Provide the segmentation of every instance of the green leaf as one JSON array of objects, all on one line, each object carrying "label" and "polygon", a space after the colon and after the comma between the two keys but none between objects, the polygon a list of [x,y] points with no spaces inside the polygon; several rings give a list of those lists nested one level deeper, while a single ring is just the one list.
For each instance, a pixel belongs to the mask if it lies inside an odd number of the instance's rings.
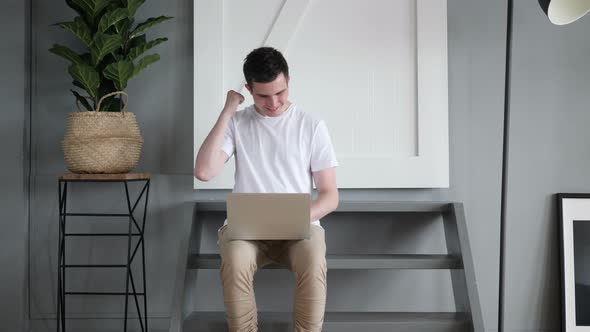
[{"label": "green leaf", "polygon": [[135,66],[133,74],[131,77],[133,77],[140,73],[140,72],[151,64],[158,61],[161,57],[157,54],[152,54],[144,57],[137,62]]},{"label": "green leaf", "polygon": [[139,45],[130,49],[128,53],[128,58],[132,61],[136,59],[148,50],[161,43],[168,40],[167,38],[160,38],[156,39],[146,43],[145,40]]},{"label": "green leaf", "polygon": [[[73,81],[72,79],[72,84],[77,87],[81,89],[82,90],[86,90],[86,88],[83,84],[78,81],[74,79]],[[97,96],[101,95],[100,88],[97,91]],[[95,106],[95,102],[93,99],[93,107]]]},{"label": "green leaf", "polygon": [[122,20],[116,23],[115,26],[116,31],[119,35],[123,36],[128,33],[129,30],[134,21],[134,19],[130,17],[127,18]]},{"label": "green leaf", "polygon": [[123,6],[124,8],[124,5],[121,0],[114,0],[110,2],[109,5],[106,6],[106,10],[109,11],[110,11],[114,10]]},{"label": "green leaf", "polygon": [[90,64],[92,62],[92,58],[91,54],[87,52],[88,53],[81,54],[80,56],[85,63]]},{"label": "green leaf", "polygon": [[[119,112],[120,110],[118,106],[119,106],[119,104],[118,99],[113,99],[109,98],[110,100],[110,102],[102,108],[102,112]],[[105,104],[104,101],[103,104]]]},{"label": "green leaf", "polygon": [[52,48],[49,51],[66,59],[72,62],[72,64],[83,64],[85,63],[83,59],[76,53],[67,47],[58,44],[54,44]]},{"label": "green leaf", "polygon": [[132,62],[128,60],[122,60],[108,65],[103,72],[104,77],[113,81],[115,85],[118,90],[123,90],[126,88],[127,82],[130,79],[134,72],[134,66]]},{"label": "green leaf", "polygon": [[88,65],[84,64],[74,64],[69,67],[68,71],[74,79],[82,84],[84,88],[92,98],[95,98],[97,90],[100,84],[100,78],[98,72],[92,67]]},{"label": "green leaf", "polygon": [[121,110],[121,99],[119,98],[115,98],[115,96],[106,99],[103,103],[104,106],[101,106],[102,111],[105,112],[120,112]]},{"label": "green leaf", "polygon": [[98,96],[103,96],[109,93],[113,92],[118,91],[111,80],[103,79],[101,80],[101,84],[98,91]]},{"label": "green leaf", "polygon": [[92,62],[94,66],[97,66],[104,56],[116,50],[121,47],[122,39],[119,35],[97,33],[92,44],[91,48]]},{"label": "green leaf", "polygon": [[130,16],[134,16],[136,11],[145,1],[146,0],[127,0],[127,9],[129,10]]},{"label": "green leaf", "polygon": [[78,87],[82,89],[86,89],[85,88],[79,81],[75,80],[73,80],[72,83],[73,85]]},{"label": "green leaf", "polygon": [[162,16],[158,16],[160,17],[153,18],[153,17],[146,20],[145,22],[138,24],[136,28],[134,29],[129,38],[132,39],[151,27],[165,21],[173,18],[174,17]]},{"label": "green leaf", "polygon": [[110,4],[114,0],[70,0],[79,7],[92,18],[96,18],[106,6]]},{"label": "green leaf", "polygon": [[147,41],[146,35],[144,34],[137,36],[134,38],[129,40],[127,45],[128,49],[130,49],[141,45],[146,43]]},{"label": "green leaf", "polygon": [[71,0],[65,0],[66,4],[76,12],[80,16],[87,20],[87,24],[89,22],[92,22],[91,18],[90,18],[83,8],[78,5]]},{"label": "green leaf", "polygon": [[101,19],[98,26],[99,31],[104,33],[108,28],[114,25],[120,21],[125,19],[128,17],[128,13],[127,9],[123,8],[117,8],[112,11],[106,13]]},{"label": "green leaf", "polygon": [[75,3],[71,0],[65,0],[66,4],[72,9],[77,12],[80,16],[83,16],[85,13],[82,7],[81,7]]},{"label": "green leaf", "polygon": [[92,42],[92,34],[89,28],[82,18],[78,16],[74,20],[73,22],[60,22],[53,25],[58,26],[72,33],[88,47]]},{"label": "green leaf", "polygon": [[99,111],[103,112],[106,111],[110,111],[110,109],[112,105],[114,97],[115,96],[110,96],[112,97],[105,98],[100,105],[100,107]]},{"label": "green leaf", "polygon": [[70,90],[76,98],[84,107],[88,111],[94,111],[87,99],[79,94],[79,93],[73,90]]}]

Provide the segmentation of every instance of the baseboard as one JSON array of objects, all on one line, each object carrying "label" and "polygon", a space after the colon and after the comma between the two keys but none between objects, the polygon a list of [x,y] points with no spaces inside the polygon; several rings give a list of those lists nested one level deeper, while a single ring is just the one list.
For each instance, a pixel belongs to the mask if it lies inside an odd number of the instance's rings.
[{"label": "baseboard", "polygon": [[[123,329],[123,318],[68,318],[66,321],[67,332],[121,332]],[[31,332],[56,332],[56,322],[55,318],[46,318],[42,319],[30,319]],[[168,332],[170,328],[170,317],[162,318],[148,318],[148,326],[150,332]],[[140,325],[137,318],[128,318],[127,331],[132,332],[137,332],[141,331]]]}]

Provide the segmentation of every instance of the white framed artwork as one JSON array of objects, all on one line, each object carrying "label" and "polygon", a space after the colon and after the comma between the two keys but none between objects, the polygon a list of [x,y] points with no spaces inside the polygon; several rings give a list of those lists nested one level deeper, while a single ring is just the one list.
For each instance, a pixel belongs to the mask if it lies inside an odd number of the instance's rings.
[{"label": "white framed artwork", "polygon": [[590,251],[590,243],[589,239],[590,231],[590,194],[570,194],[563,193],[557,194],[558,216],[560,238],[561,260],[562,322],[562,330],[566,332],[590,332],[590,262],[587,255]]}]

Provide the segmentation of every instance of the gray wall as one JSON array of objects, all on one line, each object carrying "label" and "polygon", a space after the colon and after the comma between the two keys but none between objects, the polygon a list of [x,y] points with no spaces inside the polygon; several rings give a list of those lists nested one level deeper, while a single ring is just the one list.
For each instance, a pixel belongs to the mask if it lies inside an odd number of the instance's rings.
[{"label": "gray wall", "polygon": [[[496,3],[450,0],[449,5],[449,52],[451,189],[444,190],[342,190],[341,199],[455,200],[465,202],[486,328],[491,331],[496,330],[498,273],[497,266],[501,155],[501,111],[503,97],[504,5]],[[145,148],[138,170],[151,172],[155,175],[150,202],[147,236],[149,309],[156,326],[164,326],[169,313],[178,244],[183,202],[213,196],[221,197],[224,192],[195,192],[192,188],[192,1],[179,0],[170,2],[149,2],[138,14],[145,17],[166,13],[177,18],[151,31],[154,36],[164,35],[170,38],[165,47],[158,48],[163,59],[129,85],[130,109],[137,114],[145,139]],[[53,42],[72,43],[70,36],[49,25],[54,22],[69,19],[72,15],[62,1],[33,1],[34,30],[33,161],[34,184],[31,196],[33,209],[31,213],[31,316],[34,328],[52,328],[55,303],[56,226],[57,216],[56,177],[65,171],[60,148],[66,113],[73,110],[72,100],[67,91],[70,87],[64,61],[46,52]],[[453,311],[449,274],[443,272],[357,271],[332,273],[329,278],[330,290],[327,310],[352,310]],[[326,220],[324,224],[328,231],[328,252],[439,252],[444,249],[441,223],[427,218],[402,219],[374,218],[368,228],[346,220]],[[257,289],[260,309],[289,310],[292,280],[281,271],[266,271],[258,275]],[[190,307],[205,310],[222,310],[222,304],[217,271],[204,271],[191,275],[188,285],[196,292],[190,292]],[[78,189],[70,206],[77,209],[92,207],[102,209],[122,207],[116,199],[122,189],[103,186],[104,191]],[[106,319],[120,316],[121,303],[111,300],[74,300],[69,301],[73,318],[100,317]],[[89,245],[73,244],[68,247],[68,259],[98,262],[113,255],[115,249],[123,249],[122,244],[113,242],[106,244],[112,251],[101,250],[102,241]],[[112,289],[118,286],[113,277],[101,276],[103,282],[95,282],[90,274],[80,273],[70,279],[75,287],[94,286]],[[215,251],[214,232],[220,220],[204,229],[201,251]],[[358,294],[349,286],[353,284],[380,286],[370,289],[358,289],[364,294]],[[99,229],[97,225],[87,227],[71,222],[72,227]],[[285,296],[271,296],[278,291]]]},{"label": "gray wall", "polygon": [[588,62],[590,54],[590,15],[570,25],[561,27],[551,25],[533,0],[515,1],[515,10],[511,118],[507,216],[506,307],[506,326],[512,330],[558,330],[560,320],[559,255],[557,238],[556,204],[552,195],[559,192],[589,192],[590,151],[586,142],[590,141],[590,132],[586,129],[590,119],[588,108],[590,101],[590,66]]},{"label": "gray wall", "polygon": [[[589,184],[584,172],[590,162],[583,142],[588,139],[583,126],[589,119],[584,107],[588,100],[586,79],[589,69],[585,62],[589,47],[584,33],[590,26],[589,18],[564,28],[552,27],[542,15],[535,0],[517,1],[515,13],[514,63],[508,218],[506,331],[557,331],[559,326],[558,273],[553,192],[586,191]],[[505,4],[501,1],[448,0],[449,42],[449,103],[451,188],[447,190],[342,190],[342,198],[413,200],[455,200],[464,202],[473,251],[486,332],[497,330],[497,299],[505,18]],[[178,0],[165,3],[152,1],[145,5],[138,15],[146,17],[164,13],[175,16],[175,20],[152,31],[153,36],[166,35],[171,40],[158,50],[163,59],[130,85],[131,109],[137,114],[145,139],[145,149],[138,170],[152,172],[154,176],[148,221],[147,240],[149,309],[155,326],[165,326],[170,313],[171,295],[179,237],[184,201],[222,196],[224,192],[196,192],[192,190],[192,1]],[[69,19],[72,14],[60,0],[45,1],[33,0],[33,35],[32,172],[30,250],[31,287],[30,294],[32,324],[35,330],[52,329],[54,316],[57,213],[56,177],[65,171],[60,148],[67,112],[74,110],[64,61],[46,52],[53,42],[71,43],[73,39],[49,25],[54,22]],[[449,309],[448,276],[432,274],[406,275],[401,272],[355,273],[330,275],[331,291],[353,283],[386,286],[387,298],[378,297],[383,286],[366,290],[371,296],[360,304],[366,309]],[[409,224],[401,220],[375,220],[373,228],[360,229],[353,222],[327,219],[329,250],[433,251],[441,249],[441,228],[434,220],[423,219]],[[3,195],[19,193],[17,201],[1,200],[10,205],[4,220],[15,233],[23,235],[26,230],[26,183],[23,179],[24,120],[22,112],[13,111],[2,124],[13,145],[9,149],[17,158],[6,170],[19,175],[3,180]],[[91,207],[102,210],[122,207],[116,199],[121,189],[104,186],[97,190],[75,189],[75,208]],[[101,317],[100,324],[115,323],[121,305],[111,300],[104,303],[89,299],[70,304],[76,317]],[[264,271],[257,286],[261,308],[288,307],[289,303],[271,296],[272,292],[289,286],[289,276],[280,271],[271,276]],[[197,308],[221,308],[215,274],[199,273],[199,278],[190,280],[190,285],[210,296],[206,303],[194,296],[191,305]],[[96,261],[113,256],[113,251],[106,251],[100,242],[68,250],[69,258]],[[17,296],[25,293],[25,267],[17,267],[15,274],[3,274],[2,290]],[[3,243],[17,258],[9,262],[2,256],[3,271],[26,259],[25,236],[11,238]],[[117,287],[117,283],[105,276],[97,282],[87,274],[71,278],[80,286]],[[338,303],[350,303],[360,296],[349,291],[339,294],[333,291],[329,296],[328,310],[340,309]],[[430,284],[409,302],[399,290],[413,279]],[[23,305],[12,305],[8,314],[3,310],[2,322],[15,320],[15,330],[22,330]],[[13,38],[18,55],[2,52],[2,58],[18,64],[25,56],[18,28]],[[16,86],[8,99],[17,111],[26,108],[23,92]],[[211,222],[203,234],[202,250],[214,249],[211,236],[217,224]],[[384,230],[395,231],[396,246],[392,247],[379,246],[391,238],[376,237]],[[26,82],[24,65],[8,67],[18,82]],[[25,16],[21,5],[14,2],[10,18],[16,20]],[[358,244],[347,247],[351,232],[360,232]],[[81,229],[99,230],[100,225],[72,225]],[[121,243],[106,243],[113,250],[121,248]],[[208,281],[211,289],[202,289]],[[118,225],[103,226],[114,230]],[[377,239],[370,247],[365,244]]]},{"label": "gray wall", "polygon": [[17,0],[2,1],[0,15],[3,27],[1,33],[0,70],[2,82],[0,93],[0,100],[2,100],[2,119],[0,123],[0,145],[2,153],[0,160],[0,224],[0,238],[0,329],[8,331],[22,331],[26,328],[27,302],[27,283],[26,279],[28,228],[27,205],[28,194],[26,177],[28,173],[28,154],[24,154],[28,147],[28,131],[25,127],[28,110],[27,86],[29,74],[26,69],[28,61],[28,34],[30,23],[26,16],[27,1]]}]

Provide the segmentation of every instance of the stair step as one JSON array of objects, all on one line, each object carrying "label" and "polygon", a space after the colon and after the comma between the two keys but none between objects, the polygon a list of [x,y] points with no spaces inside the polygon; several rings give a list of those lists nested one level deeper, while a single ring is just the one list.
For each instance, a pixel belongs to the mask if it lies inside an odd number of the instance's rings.
[{"label": "stair step", "polygon": [[[440,332],[468,332],[470,327],[470,317],[469,313],[451,312],[326,312],[324,319],[323,331],[336,332],[357,332],[363,330],[374,332],[396,331],[415,332],[435,331]],[[188,332],[215,331],[227,331],[224,312],[194,312],[185,319],[183,331]],[[259,331],[292,331],[292,312],[258,312]]]},{"label": "stair step", "polygon": [[[400,201],[396,202],[388,201],[361,201],[341,200],[338,207],[335,212],[411,212],[446,212],[450,210],[450,203],[446,202],[422,202],[418,201],[414,202],[408,202]],[[226,204],[225,200],[213,200],[209,201],[200,201],[196,203],[196,208],[200,211],[226,211]]]},{"label": "stair step", "polygon": [[[363,255],[360,254],[356,255],[326,255],[328,269],[462,269],[462,265],[460,257],[452,255],[422,255],[418,254],[406,255],[393,255],[375,254]],[[221,265],[221,257],[217,254],[192,254],[189,258],[188,269],[219,269]],[[284,269],[286,266],[275,264],[271,264],[263,267],[263,269]]]}]

